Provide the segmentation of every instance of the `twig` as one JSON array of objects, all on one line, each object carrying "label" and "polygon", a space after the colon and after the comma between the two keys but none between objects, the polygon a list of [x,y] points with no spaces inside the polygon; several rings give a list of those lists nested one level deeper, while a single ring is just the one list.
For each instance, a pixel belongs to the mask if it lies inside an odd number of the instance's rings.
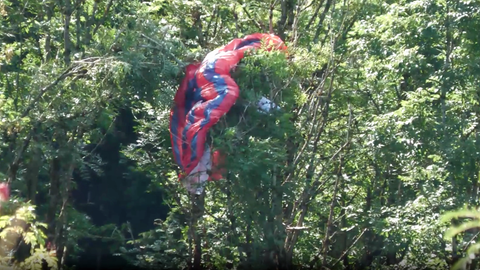
[{"label": "twig", "polygon": [[267,31],[263,23],[259,22],[252,17],[250,13],[245,6],[245,5],[238,1],[240,5],[241,5],[243,10],[247,16],[258,28],[264,32],[266,32]]},{"label": "twig", "polygon": [[145,254],[144,253],[144,249],[136,243],[131,226],[130,222],[128,221],[126,222],[128,231],[132,240],[134,246],[140,251],[141,255],[146,262],[147,260],[147,258]]},{"label": "twig", "polygon": [[182,67],[186,66],[186,64],[181,61],[172,53],[168,51],[163,48],[164,46],[159,42],[152,38],[145,35],[146,34],[141,33],[141,36],[154,43],[160,47],[159,49],[170,56],[178,65]]},{"label": "twig", "polygon": [[81,159],[85,160],[88,157],[92,155],[94,151],[98,148],[100,144],[102,144],[104,140],[108,134],[111,129],[117,118],[118,117],[114,117],[107,130],[100,140],[92,150],[86,155]]},{"label": "twig", "polygon": [[367,230],[367,228],[365,228],[362,232],[354,241],[347,250],[344,251],[340,257],[334,264],[332,267],[332,268],[340,262],[343,258],[355,245],[358,241],[363,235]]},{"label": "twig", "polygon": [[463,250],[463,251],[467,251],[466,250],[477,236],[480,234],[480,232],[479,232],[474,236],[470,239],[470,240],[465,246]]}]

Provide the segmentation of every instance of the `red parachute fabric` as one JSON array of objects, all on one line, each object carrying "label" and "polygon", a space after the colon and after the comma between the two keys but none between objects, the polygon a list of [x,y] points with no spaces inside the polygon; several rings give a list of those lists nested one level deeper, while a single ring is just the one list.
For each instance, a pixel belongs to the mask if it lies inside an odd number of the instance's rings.
[{"label": "red parachute fabric", "polygon": [[[179,87],[174,99],[174,105],[171,111],[170,120],[170,129],[173,155],[184,175],[188,175],[197,165],[202,157],[205,150],[206,135],[211,127],[216,124],[223,115],[227,113],[235,103],[239,95],[239,87],[231,77],[230,72],[244,56],[247,50],[257,49],[266,44],[265,50],[276,50],[287,51],[284,43],[279,37],[272,34],[255,33],[240,39],[235,39],[226,45],[209,53],[201,63],[190,64],[186,68],[186,75]],[[213,164],[211,179],[218,180],[222,178],[223,169],[214,169],[221,163],[222,155],[217,151],[213,151]]]},{"label": "red parachute fabric", "polygon": [[10,187],[8,183],[0,183],[0,202],[7,201],[9,200],[10,196]]},{"label": "red parachute fabric", "polygon": [[209,180],[213,180],[217,181],[222,179],[224,174],[225,172],[226,174],[225,163],[225,154],[224,154],[217,150],[212,153],[212,171]]},{"label": "red parachute fabric", "polygon": [[2,207],[3,202],[8,201],[10,197],[10,185],[6,182],[2,182],[4,183],[0,183],[0,210]]}]

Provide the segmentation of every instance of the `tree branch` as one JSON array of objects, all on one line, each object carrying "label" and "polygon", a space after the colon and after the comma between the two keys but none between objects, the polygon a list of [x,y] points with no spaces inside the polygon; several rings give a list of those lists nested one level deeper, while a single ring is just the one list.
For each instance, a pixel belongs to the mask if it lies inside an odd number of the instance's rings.
[{"label": "tree branch", "polygon": [[94,28],[92,36],[95,35],[99,28],[104,23],[106,18],[113,3],[113,0],[109,0],[105,9],[103,16],[101,20],[98,24],[96,24],[95,28]]},{"label": "tree branch", "polygon": [[287,227],[286,230],[297,231],[302,230],[306,230],[310,228],[311,227],[300,226],[296,226],[298,227]]},{"label": "tree branch", "polygon": [[363,235],[367,230],[367,228],[365,228],[361,233],[347,249],[342,254],[333,265],[332,268],[340,262],[343,258],[355,245],[358,241]]},{"label": "tree branch", "polygon": [[157,48],[166,54],[167,54],[181,67],[183,67],[187,65],[181,61],[174,55],[170,52],[164,49],[162,44],[154,39],[145,35],[146,34],[141,33],[141,36],[155,44],[159,46],[159,48]]},{"label": "tree branch", "polygon": [[28,115],[29,112],[33,109],[36,104],[42,97],[45,93],[54,87],[60,82],[64,79],[76,73],[77,72],[69,72],[73,70],[73,66],[70,66],[59,76],[53,82],[46,86],[41,89],[39,94],[37,96],[30,104],[22,114],[21,116],[22,118]]},{"label": "tree branch", "polygon": [[324,0],[321,0],[314,13],[307,24],[305,30],[309,30],[309,29],[318,15],[320,9],[323,5]]},{"label": "tree branch", "polygon": [[244,3],[239,2],[239,3],[242,7],[243,10],[247,16],[258,28],[264,32],[266,32],[267,31],[264,25],[253,18],[249,12],[243,4]]},{"label": "tree branch", "polygon": [[19,150],[16,154],[14,160],[9,166],[7,176],[7,183],[10,184],[16,177],[16,176],[20,163],[22,157],[28,147],[33,136],[33,134],[36,130],[36,128],[34,128],[24,140],[23,144]]}]

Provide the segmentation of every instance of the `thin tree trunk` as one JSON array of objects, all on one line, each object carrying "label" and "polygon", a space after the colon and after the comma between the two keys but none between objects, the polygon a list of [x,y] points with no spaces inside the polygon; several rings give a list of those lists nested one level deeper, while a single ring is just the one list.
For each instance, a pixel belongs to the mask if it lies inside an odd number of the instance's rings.
[{"label": "thin tree trunk", "polygon": [[32,204],[36,204],[36,197],[38,178],[42,163],[42,154],[40,148],[36,146],[32,146],[31,158],[28,164],[27,164],[25,176],[25,181],[27,185],[27,198]]},{"label": "thin tree trunk", "polygon": [[280,179],[282,179],[282,174],[278,167],[274,167],[273,171],[272,180],[272,206],[273,224],[273,228],[274,252],[274,259],[277,269],[285,269],[288,267],[286,257],[286,251],[283,245],[278,243],[283,243],[286,238],[285,227],[283,224],[283,203],[282,205],[283,192]]},{"label": "thin tree trunk", "polygon": [[[366,229],[363,240],[364,251],[356,266],[357,268],[362,269],[370,266],[373,259],[372,256],[373,251],[371,249],[373,242],[374,234],[370,229],[369,231],[370,226],[367,221],[363,225],[364,229]],[[365,206],[363,212],[366,216],[372,208],[374,195],[377,183],[380,181],[380,173],[377,165],[374,160],[373,168],[374,166],[375,174],[372,178],[372,182],[367,188],[365,202]]]},{"label": "thin tree trunk", "polygon": [[[51,36],[50,32],[48,28],[44,29],[46,32],[46,34],[44,48],[45,52],[43,61],[46,63],[50,61],[52,56],[51,41]],[[47,17],[47,22],[51,22],[52,17],[53,15],[54,1],[50,2],[47,2],[47,4],[45,4],[45,9]]]},{"label": "thin tree trunk", "polygon": [[[326,230],[323,242],[322,259],[322,267],[327,267],[327,259],[329,251],[330,242],[330,238],[333,232],[333,227],[334,213],[335,207],[337,203],[337,194],[340,183],[342,177],[343,157],[341,157],[340,160],[337,171],[336,179],[332,196],[332,201],[331,199],[329,214],[326,227]],[[313,266],[318,258],[314,259],[310,265],[311,269]]]},{"label": "thin tree trunk", "polygon": [[64,26],[64,61],[66,66],[69,66],[71,61],[70,56],[72,49],[70,35],[70,26],[72,10],[71,4],[71,0],[64,0],[65,17]]},{"label": "thin tree trunk", "polygon": [[48,239],[48,243],[53,247],[55,242],[56,230],[56,214],[57,210],[60,200],[60,190],[61,168],[61,160],[57,157],[50,161],[50,186],[49,195],[50,199],[47,211],[47,215],[46,222],[48,226],[48,231],[47,235]]},{"label": "thin tree trunk", "polygon": [[57,249],[58,266],[58,270],[62,270],[65,263],[66,249],[66,238],[64,228],[67,223],[67,209],[69,202],[69,196],[71,189],[71,180],[74,168],[73,160],[70,160],[69,164],[65,164],[62,175],[61,183],[63,188],[62,188],[60,193],[62,198],[62,206],[56,226],[56,236],[55,242]]},{"label": "thin tree trunk", "polygon": [[323,23],[330,8],[332,4],[333,0],[327,0],[323,13],[320,16],[319,22],[317,23],[317,27],[313,41],[315,43],[317,43],[319,39],[319,36],[321,32],[322,26],[323,28]]},{"label": "thin tree trunk", "polygon": [[[348,232],[346,231],[340,231],[339,234],[339,247],[336,249],[341,252],[340,256],[345,253],[343,257],[343,267],[348,267],[348,254],[346,254],[348,247]],[[342,181],[340,185],[340,190],[342,191],[341,200],[341,209],[340,213],[341,219],[340,228],[344,228],[347,227],[347,221],[345,207],[347,206],[346,203],[346,196],[347,198],[346,192],[344,192],[346,189],[345,181]]]},{"label": "thin tree trunk", "polygon": [[198,219],[202,217],[204,213],[204,205],[205,193],[200,194],[199,196],[195,195],[190,195],[191,203],[191,208],[190,229],[190,233],[193,243],[193,262],[191,268],[194,270],[202,270],[202,254],[201,239],[197,232]]},{"label": "thin tree trunk", "polygon": [[333,227],[334,211],[336,203],[336,198],[341,175],[337,175],[333,193],[331,202],[330,207],[329,215],[327,223],[327,228],[324,239],[323,244],[323,251],[322,266],[325,267],[327,266],[327,260],[330,242],[330,237],[333,232]]},{"label": "thin tree trunk", "polygon": [[82,7],[81,0],[77,0],[75,1],[76,11],[75,15],[76,31],[76,38],[75,49],[77,52],[82,50],[81,49],[82,45],[81,44],[81,36],[82,38],[81,32],[82,28],[81,27],[81,23]]},{"label": "thin tree trunk", "polygon": [[101,270],[101,264],[102,252],[101,248],[97,248],[97,255],[96,266],[96,270]]}]

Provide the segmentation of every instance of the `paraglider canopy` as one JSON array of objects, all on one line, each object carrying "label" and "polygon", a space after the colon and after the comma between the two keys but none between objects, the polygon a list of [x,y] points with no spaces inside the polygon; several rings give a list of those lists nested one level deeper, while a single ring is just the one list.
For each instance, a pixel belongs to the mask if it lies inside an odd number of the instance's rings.
[{"label": "paraglider canopy", "polygon": [[[180,178],[181,182],[190,192],[200,194],[204,188],[196,188],[208,180],[216,180],[221,179],[221,170],[216,169],[221,161],[221,154],[217,151],[213,151],[206,144],[206,136],[210,128],[218,122],[220,118],[228,112],[235,103],[239,95],[240,89],[229,73],[245,55],[246,51],[262,48],[269,51],[274,50],[286,51],[286,46],[280,38],[272,34],[255,33],[240,39],[235,39],[223,47],[218,48],[207,55],[201,63],[194,63],[186,66],[186,74],[176,93],[170,119],[170,126],[173,154],[176,162],[182,171]],[[272,107],[272,102],[264,97],[257,103],[260,110],[269,111]],[[216,171],[208,177],[208,170]],[[214,160],[210,159],[215,156]]]}]

